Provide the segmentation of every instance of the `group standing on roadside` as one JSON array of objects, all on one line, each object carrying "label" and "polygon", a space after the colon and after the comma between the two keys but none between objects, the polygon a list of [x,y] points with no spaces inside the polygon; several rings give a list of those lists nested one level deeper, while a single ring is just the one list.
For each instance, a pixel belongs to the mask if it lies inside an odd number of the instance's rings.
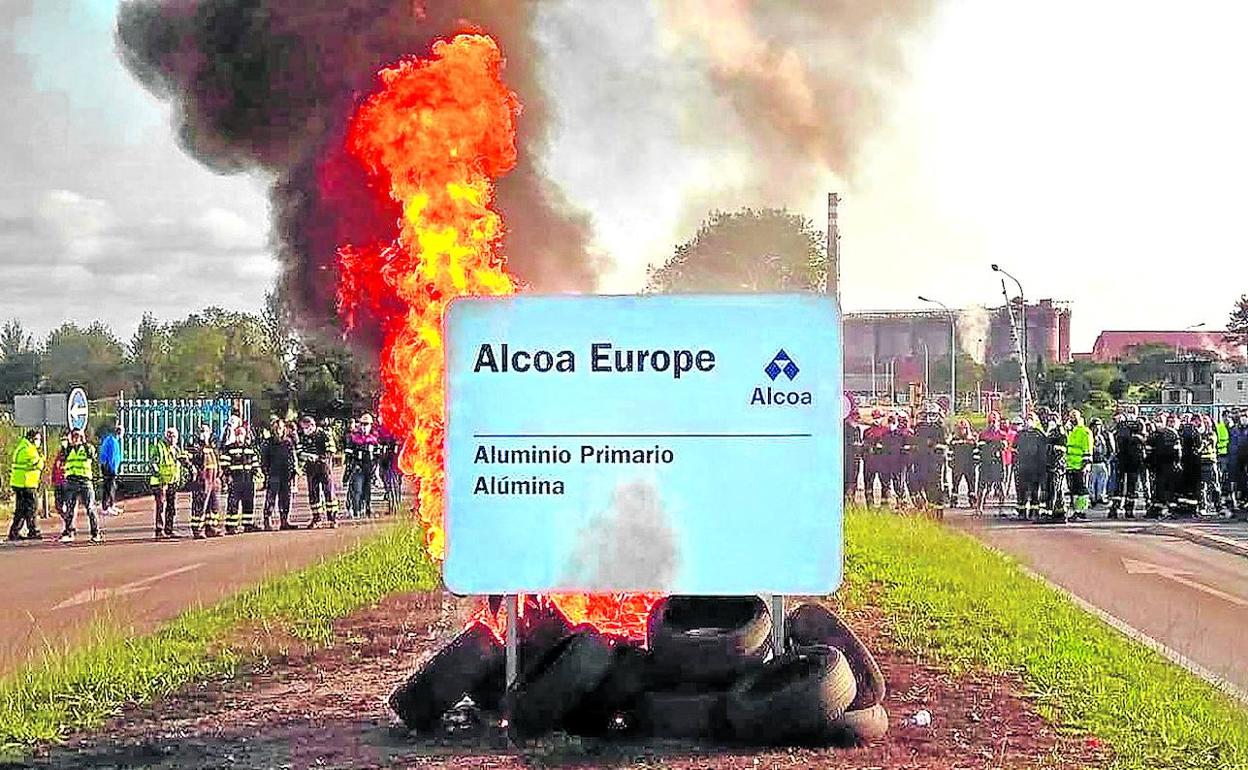
[{"label": "group standing on roadside", "polygon": [[1196,413],[1166,413],[1148,419],[1133,405],[1126,405],[1114,415],[1112,426],[1095,417],[1086,423],[1077,409],[1060,414],[1044,407],[1006,426],[998,413],[989,413],[985,430],[975,433],[967,420],[959,420],[948,431],[937,408],[920,409],[918,426],[911,431],[906,416],[875,409],[865,427],[851,413],[845,423],[845,493],[854,500],[861,488],[867,506],[876,506],[876,487],[885,506],[892,500],[922,509],[967,506],[982,514],[986,500],[995,501],[999,515],[1004,515],[1008,490],[1013,489],[1019,518],[1062,522],[1086,519],[1090,508],[1108,508],[1108,518],[1134,517],[1140,503],[1147,518],[1248,514],[1248,410],[1226,409],[1218,420]]},{"label": "group standing on roadside", "polygon": [[[219,433],[205,423],[186,442],[172,426],[147,448],[145,474],[154,508],[154,534],[157,541],[182,539],[177,524],[178,492],[190,491],[190,526],[192,538],[203,539],[250,532],[297,529],[290,517],[297,478],[305,477],[311,518],[305,528],[336,527],[340,516],[334,469],[338,445],[331,430],[304,414],[297,423],[275,418],[259,437],[234,413]],[[119,515],[118,482],[124,457],[121,426],[103,434],[98,452],[81,430],[70,430],[51,459],[43,446],[43,435],[37,430],[27,431],[14,448],[9,481],[16,501],[8,541],[42,539],[38,523],[38,493],[47,471],[54,495],[54,506],[64,523],[59,542],[74,543],[80,507],[88,520],[91,543],[102,543],[101,515]],[[367,413],[356,419],[344,441],[343,483],[350,517],[373,517],[372,489],[375,479],[385,491],[386,513],[396,513],[401,496],[400,443]],[[261,522],[255,519],[256,474],[262,476],[265,491]],[[101,492],[98,503],[95,495],[97,481]]]}]

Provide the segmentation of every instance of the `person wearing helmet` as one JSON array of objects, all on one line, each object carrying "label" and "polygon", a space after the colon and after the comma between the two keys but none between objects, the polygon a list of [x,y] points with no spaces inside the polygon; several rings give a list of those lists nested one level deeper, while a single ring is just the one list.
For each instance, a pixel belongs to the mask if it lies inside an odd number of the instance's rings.
[{"label": "person wearing helmet", "polygon": [[[344,455],[349,475],[349,495],[354,516],[371,518],[373,514],[371,507],[371,494],[373,478],[377,471],[382,448],[379,443],[378,436],[373,429],[374,422],[371,414],[365,413],[358,419],[358,430],[350,436],[346,444]],[[329,525],[331,529],[336,526],[336,522],[330,521]]]}]

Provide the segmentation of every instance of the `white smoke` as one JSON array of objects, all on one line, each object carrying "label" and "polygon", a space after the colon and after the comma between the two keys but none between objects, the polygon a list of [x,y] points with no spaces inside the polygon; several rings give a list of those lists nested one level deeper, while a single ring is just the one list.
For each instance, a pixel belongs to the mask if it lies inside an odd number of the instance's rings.
[{"label": "white smoke", "polygon": [[981,306],[975,306],[958,311],[956,327],[960,348],[968,354],[978,365],[983,365],[987,357],[991,316],[988,310]]},{"label": "white smoke", "polygon": [[594,517],[577,535],[577,546],[561,581],[571,589],[592,592],[611,592],[642,588],[661,591],[673,585],[679,562],[678,545],[657,489],[650,481],[634,480],[619,485],[613,494],[611,506]]}]

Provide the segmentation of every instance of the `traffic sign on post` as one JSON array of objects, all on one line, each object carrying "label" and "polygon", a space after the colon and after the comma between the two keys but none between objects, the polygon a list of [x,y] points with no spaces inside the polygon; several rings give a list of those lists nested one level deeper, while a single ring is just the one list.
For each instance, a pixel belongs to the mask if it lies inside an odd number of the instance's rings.
[{"label": "traffic sign on post", "polygon": [[647,591],[689,594],[827,594],[838,588],[842,571],[842,390],[840,324],[834,298],[818,295],[666,295],[637,297],[516,297],[455,300],[447,314],[447,554],[444,578],[452,592],[468,594]]},{"label": "traffic sign on post", "polygon": [[79,386],[71,390],[68,396],[66,410],[67,419],[66,423],[70,430],[85,430],[88,422],[89,410],[87,395],[84,389]]}]

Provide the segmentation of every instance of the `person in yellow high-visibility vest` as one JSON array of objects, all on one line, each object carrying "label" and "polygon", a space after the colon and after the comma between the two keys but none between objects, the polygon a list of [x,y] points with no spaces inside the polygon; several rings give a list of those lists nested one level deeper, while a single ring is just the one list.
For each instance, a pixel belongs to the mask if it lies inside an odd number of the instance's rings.
[{"label": "person in yellow high-visibility vest", "polygon": [[[46,460],[42,445],[42,437],[39,431],[29,429],[14,449],[11,462],[10,484],[15,496],[14,516],[8,535],[9,542],[25,539],[37,540],[43,538],[36,522],[36,494]],[[23,527],[27,530],[24,538],[21,533]]]},{"label": "person in yellow high-visibility vest", "polygon": [[1068,422],[1070,428],[1066,436],[1066,454],[1067,486],[1073,502],[1073,518],[1078,519],[1086,519],[1089,502],[1087,483],[1087,471],[1092,459],[1093,437],[1091,430],[1084,424],[1080,411],[1071,410]]},{"label": "person in yellow high-visibility vest", "polygon": [[178,539],[182,536],[173,529],[176,512],[176,494],[182,483],[182,466],[185,454],[179,443],[179,434],[176,428],[170,427],[165,430],[163,439],[154,442],[149,449],[148,458],[151,473],[149,482],[155,501],[155,540]]},{"label": "person in yellow high-visibility vest", "polygon": [[92,544],[102,542],[103,538],[99,526],[93,486],[94,469],[97,459],[95,449],[86,440],[83,431],[75,429],[69,433],[69,445],[64,454],[65,494],[64,508],[62,514],[65,526],[60,542],[68,544],[74,542],[76,531],[76,514],[80,502],[86,510],[90,527]]}]

